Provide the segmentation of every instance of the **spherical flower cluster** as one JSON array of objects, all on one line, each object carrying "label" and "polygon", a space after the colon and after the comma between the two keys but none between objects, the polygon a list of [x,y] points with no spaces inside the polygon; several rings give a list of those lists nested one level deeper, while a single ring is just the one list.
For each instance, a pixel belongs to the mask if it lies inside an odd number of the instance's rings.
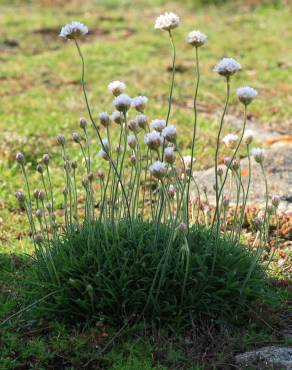
[{"label": "spherical flower cluster", "polygon": [[165,162],[169,164],[173,164],[174,163],[176,158],[174,148],[172,147],[169,147],[165,148],[164,154]]},{"label": "spherical flower cluster", "polygon": [[16,154],[16,158],[17,162],[20,162],[18,163],[23,164],[25,162],[25,158],[23,154],[24,153],[19,152]]},{"label": "spherical flower cluster", "polygon": [[166,168],[165,163],[164,163],[160,161],[157,161],[150,165],[149,170],[151,174],[155,177],[159,179],[161,179],[165,176],[166,172]]},{"label": "spherical flower cluster", "polygon": [[118,124],[122,124],[123,120],[121,113],[117,111],[115,111],[111,114],[110,119],[110,120]]},{"label": "spherical flower cluster", "polygon": [[50,161],[50,158],[49,153],[48,155],[47,153],[43,155],[42,159],[43,163],[47,166],[48,165]]},{"label": "spherical flower cluster", "polygon": [[263,162],[264,156],[264,149],[260,148],[254,148],[252,151],[252,155],[254,158],[256,162],[261,164]]},{"label": "spherical flower cluster", "polygon": [[78,132],[73,132],[72,137],[73,141],[77,143],[80,143],[81,139],[81,138]]},{"label": "spherical flower cluster", "polygon": [[128,143],[128,145],[131,146],[129,147],[133,149],[135,148],[137,143],[136,139],[134,135],[129,135],[127,139]]},{"label": "spherical flower cluster", "polygon": [[151,149],[154,150],[160,149],[159,148],[162,143],[161,137],[157,132],[153,131],[145,135],[144,143]]},{"label": "spherical flower cluster", "polygon": [[227,77],[229,77],[239,70],[241,69],[241,65],[235,60],[232,58],[224,58],[214,67],[213,71],[216,72],[221,75]]},{"label": "spherical flower cluster", "polygon": [[162,131],[166,126],[166,122],[164,120],[156,119],[154,120],[150,123],[151,130],[152,129],[153,129],[158,132],[162,132]]},{"label": "spherical flower cluster", "polygon": [[147,117],[143,114],[142,114],[135,116],[135,119],[137,123],[140,128],[145,130],[148,125],[148,121]]},{"label": "spherical flower cluster", "polygon": [[199,31],[195,30],[195,31],[190,32],[187,37],[187,43],[188,43],[193,46],[198,47],[202,46],[207,40],[208,38],[208,36],[204,34]]},{"label": "spherical flower cluster", "polygon": [[148,102],[148,98],[145,96],[137,96],[132,99],[132,107],[136,109],[139,112],[143,113],[145,109],[147,102]]},{"label": "spherical flower cluster", "polygon": [[67,25],[63,26],[59,35],[59,36],[64,38],[67,39],[77,39],[82,36],[86,35],[88,32],[88,28],[83,24],[79,22],[72,22],[69,24],[65,24]]},{"label": "spherical flower cluster", "polygon": [[170,30],[178,27],[180,22],[180,18],[175,14],[172,12],[166,12],[158,17],[156,20],[154,28],[157,29],[163,30],[170,31]]},{"label": "spherical flower cluster", "polygon": [[109,157],[107,153],[102,149],[98,152],[98,156],[104,159],[105,160],[109,160]]},{"label": "spherical flower cluster", "polygon": [[251,103],[254,98],[258,95],[257,91],[253,88],[246,86],[247,87],[242,87],[238,88],[237,93],[237,95],[240,101],[245,105],[247,105]]},{"label": "spherical flower cluster", "polygon": [[244,134],[245,142],[247,145],[252,144],[250,143],[254,140],[253,139],[254,134],[252,130],[246,130]]},{"label": "spherical flower cluster", "polygon": [[162,132],[162,136],[168,141],[172,143],[175,143],[176,141],[176,129],[175,127],[170,125],[170,126],[165,127]]},{"label": "spherical flower cluster", "polygon": [[103,112],[99,113],[99,118],[101,125],[105,126],[103,127],[108,127],[110,123],[110,118],[107,112]]},{"label": "spherical flower cluster", "polygon": [[227,147],[229,146],[233,147],[236,143],[238,139],[238,136],[234,134],[229,134],[225,136],[224,136],[222,140]]},{"label": "spherical flower cluster", "polygon": [[21,191],[17,191],[15,194],[16,199],[21,203],[23,203],[25,200],[25,196],[23,192]]},{"label": "spherical flower cluster", "polygon": [[120,81],[114,81],[110,83],[109,82],[108,89],[114,96],[117,96],[123,93],[123,92],[126,88],[126,84]]},{"label": "spherical flower cluster", "polygon": [[83,117],[81,117],[79,121],[80,129],[81,127],[84,131],[86,129],[87,123],[86,119]]},{"label": "spherical flower cluster", "polygon": [[127,95],[125,94],[121,94],[116,97],[113,102],[113,105],[117,111],[122,112],[124,113],[128,111],[128,110],[131,106],[132,99]]}]

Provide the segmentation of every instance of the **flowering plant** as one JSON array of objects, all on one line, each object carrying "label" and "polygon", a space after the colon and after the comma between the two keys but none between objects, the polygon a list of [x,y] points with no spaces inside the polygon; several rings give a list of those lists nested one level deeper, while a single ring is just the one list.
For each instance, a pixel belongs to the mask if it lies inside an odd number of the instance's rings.
[{"label": "flowering plant", "polygon": [[[214,156],[214,172],[216,202],[214,210],[208,200],[207,189],[201,188],[194,173],[198,118],[197,103],[200,81],[199,52],[209,37],[199,31],[191,31],[187,37],[187,43],[195,48],[196,74],[194,105],[194,120],[192,136],[191,152],[188,156],[181,152],[177,144],[178,129],[170,123],[175,74],[176,52],[172,31],[179,26],[180,18],[173,13],[166,13],[156,19],[155,28],[168,32],[173,50],[172,73],[166,118],[149,119],[146,114],[148,100],[146,96],[129,97],[126,93],[126,83],[119,81],[112,81],[108,86],[109,93],[113,95],[114,113],[101,112],[96,120],[91,109],[85,82],[85,63],[78,39],[87,34],[88,28],[77,21],[62,28],[60,36],[74,42],[81,61],[81,81],[88,117],[79,119],[81,132],[73,132],[72,140],[79,145],[83,158],[81,169],[83,177],[81,182],[84,194],[84,204],[80,206],[80,195],[77,179],[77,172],[81,164],[70,158],[65,137],[61,133],[57,138],[64,164],[63,213],[64,219],[57,218],[54,196],[55,190],[51,181],[50,158],[46,153],[36,168],[41,177],[43,188],[31,192],[26,170],[24,154],[18,153],[16,157],[26,180],[27,195],[18,190],[16,197],[26,211],[38,257],[49,262],[46,265],[51,277],[59,288],[62,285],[51,248],[60,240],[61,235],[68,237],[73,233],[79,232],[85,224],[88,235],[88,245],[97,236],[93,226],[95,222],[118,231],[121,222],[126,224],[129,231],[130,241],[138,219],[152,224],[154,234],[153,243],[158,243],[162,229],[168,228],[169,232],[164,235],[165,249],[157,263],[146,304],[150,303],[154,290],[157,298],[160,294],[173,251],[172,246],[180,240],[184,267],[181,296],[184,297],[187,282],[192,269],[190,265],[191,233],[199,231],[202,224],[210,231],[213,242],[210,273],[214,274],[221,244],[223,238],[234,244],[239,245],[251,177],[250,155],[251,135],[245,141],[245,145],[249,163],[249,181],[246,189],[242,183],[238,150],[244,141],[247,114],[247,107],[257,95],[256,89],[245,87],[238,89],[237,95],[244,108],[244,118],[241,132],[237,135],[231,133],[222,139],[221,134],[229,101],[231,78],[242,66],[232,58],[223,58],[213,70],[226,79],[226,101],[219,125]],[[268,188],[266,180],[266,207],[263,215],[258,223],[258,249],[253,263],[249,265],[241,282],[241,289],[245,287],[252,275],[264,246],[268,241]],[[227,229],[227,212],[231,204],[225,184],[229,174],[236,187],[237,195],[230,230]],[[217,166],[221,140],[232,149],[232,155],[224,160],[226,169]],[[252,151],[253,158],[260,165],[264,176],[264,151],[258,147]],[[99,142],[98,151],[90,140],[89,122]],[[272,204],[272,211],[277,213],[278,202],[274,200]],[[102,160],[107,171],[96,167]],[[114,142],[113,131],[118,131],[118,141]]]}]

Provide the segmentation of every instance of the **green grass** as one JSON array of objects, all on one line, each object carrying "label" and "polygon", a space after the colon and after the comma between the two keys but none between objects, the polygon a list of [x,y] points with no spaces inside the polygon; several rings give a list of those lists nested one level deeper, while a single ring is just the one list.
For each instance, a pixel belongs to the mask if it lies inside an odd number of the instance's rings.
[{"label": "green grass", "polygon": [[[237,117],[241,114],[242,107],[237,103],[234,93],[236,88],[244,84],[252,85],[259,90],[259,97],[250,108],[259,125],[289,125],[292,109],[290,89],[291,83],[291,7],[278,5],[262,5],[254,8],[231,1],[219,7],[197,7],[198,1],[141,0],[133,2],[129,0],[78,1],[60,6],[42,6],[40,1],[0,0],[1,55],[0,88],[1,101],[0,120],[1,139],[0,147],[0,321],[20,308],[23,271],[29,261],[23,255],[32,253],[32,244],[29,239],[27,223],[13,196],[15,190],[24,187],[14,161],[15,153],[21,149],[34,164],[49,147],[56,161],[58,149],[53,138],[61,131],[68,135],[77,128],[79,116],[86,115],[79,84],[80,65],[74,46],[69,42],[63,42],[57,36],[60,26],[72,20],[81,20],[96,32],[81,45],[86,58],[90,98],[96,115],[101,110],[111,110],[111,102],[105,86],[113,79],[122,79],[127,83],[129,94],[144,94],[150,97],[150,107],[147,113],[151,118],[165,117],[170,73],[167,68],[171,65],[169,42],[166,34],[153,30],[153,23],[157,15],[166,10],[173,10],[182,17],[182,25],[175,33],[180,71],[177,75],[174,95],[175,101],[171,121],[177,125],[184,153],[190,153],[190,133],[193,117],[191,106],[194,87],[193,71],[194,53],[184,42],[186,33],[193,29],[199,29],[209,35],[209,41],[200,51],[202,82],[199,97],[200,114],[196,168],[204,168],[210,163],[218,120],[224,100],[224,81],[210,71],[218,59],[225,55],[233,56],[240,61],[244,68],[232,81],[232,103],[229,113]],[[96,342],[96,332],[70,333],[53,322],[47,332],[40,322],[40,332],[34,332],[33,324],[19,320],[0,333],[0,368],[13,369],[19,367],[40,369],[59,368],[79,369],[91,358],[95,359],[87,367],[111,366],[115,369],[156,369],[169,368],[174,362],[179,369],[181,344],[176,342],[175,349],[161,350],[161,346],[146,338],[147,345],[139,343],[135,346],[135,336],[114,349],[110,348],[104,358],[96,357],[96,344],[103,346],[104,342]],[[265,331],[258,337],[253,328],[247,328],[245,346],[275,342],[276,338]],[[62,184],[61,172],[53,181]],[[283,298],[278,301],[287,301],[288,293],[284,289]],[[192,369],[189,362],[185,368]],[[198,365],[195,369],[204,369]]]}]

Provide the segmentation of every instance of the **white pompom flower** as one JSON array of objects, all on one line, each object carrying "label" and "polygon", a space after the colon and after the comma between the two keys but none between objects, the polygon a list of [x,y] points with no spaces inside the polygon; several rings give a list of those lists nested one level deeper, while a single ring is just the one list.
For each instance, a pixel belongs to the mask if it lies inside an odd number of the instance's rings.
[{"label": "white pompom flower", "polygon": [[202,46],[208,39],[208,36],[201,32],[197,30],[194,30],[189,33],[187,37],[187,43],[193,46],[198,47]]},{"label": "white pompom flower", "polygon": [[107,161],[109,160],[109,157],[107,153],[102,149],[98,152],[98,156],[102,158]]},{"label": "white pompom flower", "polygon": [[[192,161],[192,156],[190,155],[186,155],[188,156],[183,156],[183,159],[184,165],[186,169],[186,170],[190,170],[191,165]],[[195,158],[193,158],[193,163],[195,160]]]},{"label": "white pompom flower", "polygon": [[128,111],[131,106],[132,100],[129,96],[125,94],[121,94],[116,97],[113,102],[113,105],[117,111],[122,112],[124,113]]},{"label": "white pompom flower", "polygon": [[251,144],[251,143],[253,140],[254,136],[254,132],[251,130],[249,129],[245,131],[244,136],[245,142],[247,145]]},{"label": "white pompom flower", "polygon": [[238,136],[234,134],[226,134],[228,135],[224,136],[222,140],[224,144],[228,147],[233,147],[236,143],[238,140]]},{"label": "white pompom flower", "polygon": [[219,61],[219,63],[214,67],[213,71],[216,72],[221,75],[227,77],[229,77],[235,73],[242,68],[240,64],[235,59],[231,58],[224,58]]},{"label": "white pompom flower", "polygon": [[166,126],[166,122],[164,120],[158,119],[154,119],[156,120],[151,121],[150,125],[151,129],[153,129],[158,132],[162,132],[163,130]]},{"label": "white pompom flower", "polygon": [[135,116],[135,120],[140,128],[145,130],[148,125],[148,120],[146,115],[142,114]]},{"label": "white pompom flower", "polygon": [[166,12],[158,17],[156,20],[154,28],[157,29],[169,31],[179,26],[180,20],[179,16],[178,16],[172,12]]},{"label": "white pompom flower", "polygon": [[108,86],[108,90],[115,96],[117,96],[123,93],[123,92],[126,88],[126,84],[122,82],[117,80],[118,81],[112,81]]},{"label": "white pompom flower", "polygon": [[139,112],[143,113],[146,107],[148,100],[149,99],[145,96],[137,96],[132,99],[132,107],[136,109]]},{"label": "white pompom flower", "polygon": [[251,103],[254,98],[258,95],[257,91],[253,88],[246,86],[244,87],[242,87],[238,88],[237,93],[237,95],[240,101],[241,102],[245,105],[247,105]]},{"label": "white pompom flower", "polygon": [[83,24],[82,23],[73,21],[73,22],[70,23],[63,26],[59,35],[60,37],[71,40],[73,39],[77,39],[87,34],[88,32],[88,27]]},{"label": "white pompom flower", "polygon": [[169,147],[165,148],[164,154],[165,162],[169,164],[173,164],[175,161],[176,157],[175,152],[173,147]]},{"label": "white pompom flower", "polygon": [[254,158],[256,162],[261,164],[263,162],[264,158],[264,151],[265,153],[264,149],[260,148],[254,148],[252,151],[252,155]]},{"label": "white pompom flower", "polygon": [[130,148],[134,149],[135,148],[137,143],[136,139],[134,135],[129,135],[127,138],[128,144],[130,147]]},{"label": "white pompom flower", "polygon": [[112,113],[110,117],[110,120],[116,123],[117,124],[122,124],[123,122],[123,118],[121,112],[116,111]]},{"label": "white pompom flower", "polygon": [[144,143],[151,149],[154,150],[158,150],[162,143],[162,140],[160,134],[155,131],[153,131],[145,135]]},{"label": "white pompom flower", "polygon": [[174,126],[168,125],[170,126],[165,127],[162,132],[162,136],[168,141],[172,143],[175,143],[176,141],[176,136],[177,136],[176,132],[176,128]]},{"label": "white pompom flower", "polygon": [[159,179],[161,179],[166,175],[166,171],[167,171],[165,163],[164,163],[160,161],[157,161],[150,165],[149,170],[151,174],[155,177]]}]

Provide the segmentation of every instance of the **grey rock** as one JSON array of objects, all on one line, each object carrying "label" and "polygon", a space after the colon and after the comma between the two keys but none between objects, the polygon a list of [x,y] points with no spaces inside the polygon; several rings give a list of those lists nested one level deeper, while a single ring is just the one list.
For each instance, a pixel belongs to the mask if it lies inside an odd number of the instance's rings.
[{"label": "grey rock", "polygon": [[237,355],[235,358],[236,363],[240,366],[239,369],[252,369],[283,370],[292,370],[292,347],[288,347],[268,346],[252,351]]}]

